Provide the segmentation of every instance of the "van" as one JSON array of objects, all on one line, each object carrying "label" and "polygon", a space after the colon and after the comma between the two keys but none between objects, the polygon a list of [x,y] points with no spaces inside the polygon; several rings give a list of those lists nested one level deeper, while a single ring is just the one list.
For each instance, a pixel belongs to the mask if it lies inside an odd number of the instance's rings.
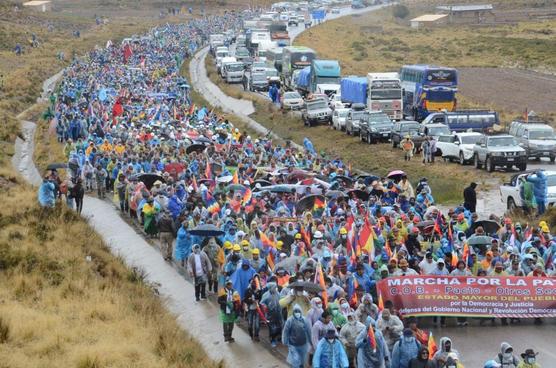
[{"label": "van", "polygon": [[422,124],[431,124],[440,123],[448,126],[451,131],[462,132],[471,130],[473,131],[480,132],[491,131],[494,125],[499,125],[499,117],[497,112],[485,110],[458,110],[460,111],[448,112],[437,112],[429,114],[423,121]]},{"label": "van", "polygon": [[229,57],[224,57],[220,60],[220,64],[217,64],[217,70],[219,74],[223,77],[224,77],[223,72],[223,67],[225,64],[237,62],[237,59],[234,57],[227,56]]},{"label": "van", "polygon": [[515,137],[521,147],[527,152],[527,156],[537,159],[544,157],[549,158],[551,162],[555,162],[556,158],[556,138],[554,134],[554,129],[550,126],[541,122],[530,123],[521,121],[513,121],[510,125],[509,134]]}]

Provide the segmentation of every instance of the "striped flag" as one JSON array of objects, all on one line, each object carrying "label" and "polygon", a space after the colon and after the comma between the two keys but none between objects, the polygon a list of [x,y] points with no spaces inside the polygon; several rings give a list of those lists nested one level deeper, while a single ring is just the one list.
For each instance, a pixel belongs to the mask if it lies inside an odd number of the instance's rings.
[{"label": "striped flag", "polygon": [[239,170],[236,170],[233,175],[232,182],[234,184],[239,184],[238,171]]},{"label": "striped flag", "polygon": [[317,265],[317,272],[315,276],[317,279],[318,277],[318,283],[321,287],[323,289],[321,293],[322,294],[323,302],[323,306],[325,310],[327,308],[328,298],[326,286],[324,278],[324,274],[323,272],[321,263],[319,262]]},{"label": "striped flag", "polygon": [[244,192],[242,200],[244,206],[248,205],[251,201],[252,197],[252,192],[250,188],[248,186]]},{"label": "striped flag", "polygon": [[368,334],[369,342],[371,347],[374,353],[376,351],[377,345],[376,339],[373,326],[370,324],[369,323]]},{"label": "striped flag", "polygon": [[438,350],[438,348],[434,339],[432,332],[429,332],[429,336],[427,345],[429,352],[429,359],[433,359],[433,358],[435,354]]},{"label": "striped flag", "polygon": [[205,172],[205,177],[208,179],[212,179],[212,171],[210,163],[211,162],[207,160],[207,162]]},{"label": "striped flag", "polygon": [[269,268],[273,273],[275,268],[274,256],[272,252],[273,251],[269,252],[266,258],[267,264]]},{"label": "striped flag", "polygon": [[377,305],[379,312],[382,312],[384,309],[384,303],[383,298],[381,293],[379,293],[378,300],[378,305]]}]

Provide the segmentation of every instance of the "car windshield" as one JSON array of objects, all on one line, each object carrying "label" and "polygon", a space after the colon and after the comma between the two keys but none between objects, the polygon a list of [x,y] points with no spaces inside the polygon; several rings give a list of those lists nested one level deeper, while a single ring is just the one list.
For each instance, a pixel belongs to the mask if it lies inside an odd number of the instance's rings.
[{"label": "car windshield", "polygon": [[231,64],[227,66],[228,71],[233,72],[237,72],[245,70],[243,64]]},{"label": "car windshield", "polygon": [[515,145],[515,141],[513,137],[491,137],[488,144],[489,146],[494,147],[511,146]]},{"label": "car windshield", "polygon": [[449,135],[450,133],[450,132],[449,128],[445,127],[431,127],[428,129],[429,135],[437,136],[440,135]]},{"label": "car windshield", "polygon": [[478,142],[481,137],[480,135],[475,135],[471,136],[465,136],[461,137],[462,144],[474,144]]},{"label": "car windshield", "polygon": [[301,98],[301,95],[297,92],[286,92],[284,96],[284,98],[289,99],[297,99]]},{"label": "car windshield", "polygon": [[372,124],[389,124],[392,122],[391,121],[386,114],[370,114],[368,117],[367,121]]},{"label": "car windshield", "polygon": [[359,111],[352,111],[352,120],[358,120],[362,118],[364,116],[365,112],[366,111],[363,110]]},{"label": "car windshield", "polygon": [[320,109],[326,109],[327,107],[327,103],[323,100],[319,100],[315,101],[312,101],[307,103],[309,109],[315,110]]},{"label": "car windshield", "polygon": [[343,118],[347,117],[349,110],[339,110],[338,112],[338,116],[342,118]]},{"label": "car windshield", "polygon": [[417,123],[413,124],[405,124],[401,126],[401,131],[404,132],[414,131],[418,131],[419,127],[419,124]]},{"label": "car windshield", "polygon": [[547,129],[544,129],[540,130],[533,130],[529,131],[529,139],[538,140],[550,140],[554,139],[554,134],[552,130]]},{"label": "car windshield", "polygon": [[269,77],[274,77],[278,76],[278,71],[275,69],[267,69],[266,71],[266,75]]},{"label": "car windshield", "polygon": [[266,81],[266,75],[264,74],[253,74],[252,77],[253,81]]},{"label": "car windshield", "polygon": [[377,90],[372,90],[371,93],[371,99],[376,100],[400,99],[401,99],[401,89],[379,89]]}]

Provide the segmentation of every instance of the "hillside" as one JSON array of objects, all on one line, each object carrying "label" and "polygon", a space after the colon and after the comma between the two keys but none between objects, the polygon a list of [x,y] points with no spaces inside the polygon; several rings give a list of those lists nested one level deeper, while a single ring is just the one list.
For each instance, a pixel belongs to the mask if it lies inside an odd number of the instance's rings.
[{"label": "hillside", "polygon": [[[14,10],[13,5],[4,3],[0,7],[0,73],[2,77],[0,101],[0,198],[3,204],[0,219],[0,367],[74,367],[83,368],[116,367],[215,367],[223,365],[209,360],[200,345],[178,327],[174,317],[166,311],[154,287],[144,282],[144,271],[126,268],[121,259],[115,258],[98,235],[84,220],[63,205],[51,211],[42,210],[37,204],[36,190],[24,182],[11,167],[10,157],[13,153],[13,143],[19,132],[19,122],[16,115],[33,104],[41,89],[42,81],[68,63],[69,56],[63,61],[56,58],[58,52],[81,54],[99,44],[145,30],[156,23],[149,20],[121,23],[115,21],[105,26],[95,26],[94,20],[60,14],[40,14]],[[29,48],[19,57],[11,51],[16,43],[24,41],[34,32],[41,42],[38,48]],[[42,111],[40,106],[29,110],[26,117],[36,117]],[[71,37],[71,31],[81,29],[81,39]],[[45,32],[44,25],[50,25],[55,29]]]}]

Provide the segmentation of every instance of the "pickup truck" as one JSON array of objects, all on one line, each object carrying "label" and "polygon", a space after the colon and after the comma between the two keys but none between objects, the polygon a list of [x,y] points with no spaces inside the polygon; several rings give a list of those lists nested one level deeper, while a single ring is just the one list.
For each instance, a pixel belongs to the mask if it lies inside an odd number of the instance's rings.
[{"label": "pickup truck", "polygon": [[521,171],[525,171],[527,167],[527,158],[526,151],[518,145],[514,137],[507,135],[499,135],[495,136],[484,136],[480,138],[473,148],[474,166],[479,170],[484,164],[486,170],[490,172],[494,171],[495,167],[503,166],[510,170],[515,165]]},{"label": "pickup truck", "polygon": [[330,123],[332,116],[332,110],[329,108],[327,100],[323,98],[318,98],[316,99],[308,100],[305,102],[305,106],[302,112],[302,119],[305,125],[309,126],[309,127],[322,122]]},{"label": "pickup truck", "polygon": [[269,88],[269,83],[265,72],[252,72],[250,73],[246,73],[244,74],[242,82],[244,90],[247,90],[252,92],[259,91],[267,91]]},{"label": "pickup truck", "polygon": [[366,108],[364,104],[356,103],[358,104],[353,104],[350,110],[346,119],[345,128],[346,133],[350,135],[359,136],[359,125],[360,121],[363,117],[366,112],[365,108]]},{"label": "pickup truck", "polygon": [[[506,204],[506,208],[511,211],[517,208],[522,208],[524,205],[521,191],[520,178],[526,178],[530,175],[534,175],[534,171],[512,175],[510,182],[504,184],[500,186],[500,193],[502,202]],[[547,178],[547,199],[546,208],[556,205],[556,171],[545,171]]]},{"label": "pickup truck", "polygon": [[437,152],[446,160],[452,161],[457,160],[462,166],[470,162],[473,158],[473,147],[484,134],[473,132],[469,132],[467,133],[460,133],[452,135],[440,135],[437,140],[436,144]]}]

